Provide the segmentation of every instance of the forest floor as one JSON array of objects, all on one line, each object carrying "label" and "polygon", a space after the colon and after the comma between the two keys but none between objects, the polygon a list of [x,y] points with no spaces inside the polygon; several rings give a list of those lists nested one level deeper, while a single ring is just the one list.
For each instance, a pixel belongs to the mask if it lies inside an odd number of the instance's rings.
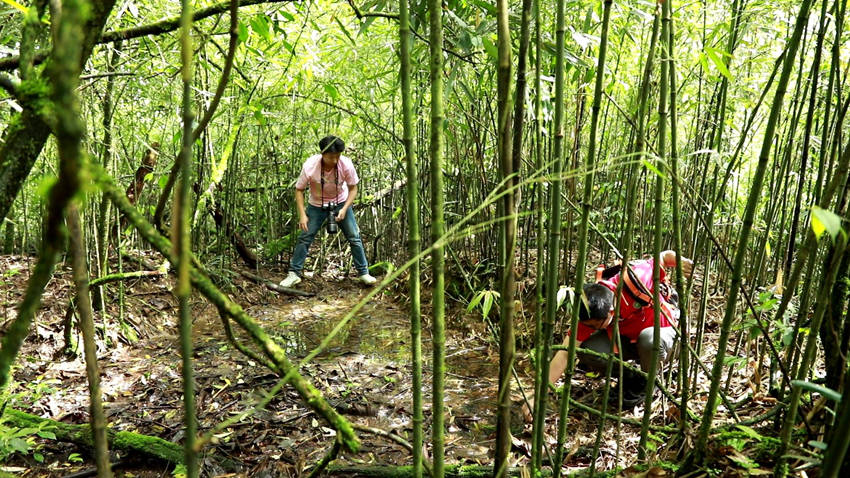
[{"label": "forest floor", "polygon": [[[170,277],[135,279],[124,284],[124,326],[119,319],[119,285],[108,286],[107,315],[97,314],[99,357],[104,405],[110,428],[157,436],[176,443],[182,440],[182,392],[176,306]],[[352,422],[411,440],[410,332],[405,304],[392,292],[385,292],[371,300],[318,357],[302,367],[301,372]],[[217,444],[206,448],[205,476],[300,476],[322,458],[332,446],[334,433],[303,404],[293,389],[287,388],[262,409],[232,427],[216,432]],[[498,373],[497,346],[481,318],[460,308],[449,310],[446,391],[446,459],[448,463],[490,465],[495,444],[495,403]],[[73,288],[69,267],[60,265],[44,294],[42,307],[17,361],[9,406],[71,424],[88,422],[88,388],[82,355],[64,355],[63,321]],[[314,297],[285,297],[238,276],[228,277],[229,294],[282,344],[293,361],[304,358],[367,292],[333,266],[305,280],[300,289],[317,293]],[[278,377],[229,345],[216,309],[198,295],[192,301],[198,417],[202,434],[223,420],[253,408],[276,383]],[[28,450],[0,459],[1,469],[28,477],[66,476],[93,467],[87,450],[32,434],[26,437]],[[0,329],[5,329],[15,316],[34,258],[0,255]],[[601,470],[625,467],[635,462],[640,427],[627,423],[618,428],[609,419],[606,423],[596,467]],[[575,471],[588,468],[598,429],[598,419],[572,406],[565,470]],[[341,453],[335,464],[410,464],[410,452],[386,436],[359,432],[363,445],[359,454]],[[519,412],[520,393],[514,385],[515,416],[513,445],[518,467],[527,463],[531,446],[530,425],[523,424]],[[138,457],[122,457],[118,476],[170,476],[170,467]],[[598,409],[604,380],[580,373],[573,381],[574,398]],[[429,439],[431,375],[430,330],[423,329],[425,438]],[[731,470],[762,471],[739,447],[722,452]],[[675,406],[664,399],[653,413],[652,425],[676,427],[679,413]],[[745,366],[730,379],[735,400],[747,395],[752,376]],[[678,450],[665,448],[673,432],[658,429],[651,436],[651,446],[672,457]],[[521,351],[517,369],[524,388],[530,395],[532,382],[528,354]],[[738,410],[738,415],[755,416],[770,408],[770,400],[754,399]],[[547,422],[547,445],[554,450],[557,428],[556,405],[550,405]],[[228,458],[242,464],[240,473],[226,475],[219,459]],[[622,418],[640,421],[642,409],[623,411]],[[262,274],[273,282],[284,276],[281,270],[264,270]],[[427,307],[422,314],[429,323]]]}]

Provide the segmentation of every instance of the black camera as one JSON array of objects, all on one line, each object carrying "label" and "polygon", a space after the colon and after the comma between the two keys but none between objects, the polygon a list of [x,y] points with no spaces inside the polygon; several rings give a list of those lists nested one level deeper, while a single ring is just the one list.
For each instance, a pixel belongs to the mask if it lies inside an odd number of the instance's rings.
[{"label": "black camera", "polygon": [[328,212],[328,220],[326,226],[326,230],[328,234],[334,234],[338,233],[339,229],[338,224],[336,220],[336,211],[337,203],[333,202],[330,202],[322,206],[323,210]]}]

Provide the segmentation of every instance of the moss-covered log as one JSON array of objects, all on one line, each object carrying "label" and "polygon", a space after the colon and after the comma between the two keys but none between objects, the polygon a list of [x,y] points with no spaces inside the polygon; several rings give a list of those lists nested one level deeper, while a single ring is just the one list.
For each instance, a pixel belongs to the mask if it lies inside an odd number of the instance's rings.
[{"label": "moss-covered log", "polygon": [[[111,449],[141,454],[147,456],[175,464],[183,463],[183,451],[180,445],[156,437],[130,432],[107,429],[109,445]],[[94,447],[90,424],[68,424],[7,408],[4,414],[7,424],[21,428],[49,426],[49,430],[56,435],[57,440],[69,442],[89,448]]]},{"label": "moss-covered log", "polygon": [[117,282],[134,279],[151,278],[157,278],[162,277],[166,274],[166,270],[147,270],[143,271],[137,271],[122,273],[111,274],[96,278],[89,282],[90,288],[108,283]]}]

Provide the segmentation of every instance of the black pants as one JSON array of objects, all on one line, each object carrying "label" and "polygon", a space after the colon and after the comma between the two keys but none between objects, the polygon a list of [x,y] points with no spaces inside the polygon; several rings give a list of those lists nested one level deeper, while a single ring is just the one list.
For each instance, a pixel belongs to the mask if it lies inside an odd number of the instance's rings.
[{"label": "black pants", "polygon": [[[627,337],[621,336],[621,352],[620,357],[624,360],[637,360],[640,364],[641,369],[645,372],[649,370],[652,358],[652,351],[654,343],[653,336],[653,328],[649,327],[641,332],[636,343],[632,343]],[[661,334],[659,360],[660,365],[668,362],[673,356],[677,339],[676,333],[672,327],[662,327],[660,330]],[[609,354],[613,352],[613,345],[606,330],[601,330],[590,336],[586,341],[582,342],[581,347],[604,354]],[[581,354],[579,358],[579,363],[584,369],[604,374],[607,362],[605,358]],[[645,383],[645,379],[636,373],[624,368],[624,381],[631,382]]]}]

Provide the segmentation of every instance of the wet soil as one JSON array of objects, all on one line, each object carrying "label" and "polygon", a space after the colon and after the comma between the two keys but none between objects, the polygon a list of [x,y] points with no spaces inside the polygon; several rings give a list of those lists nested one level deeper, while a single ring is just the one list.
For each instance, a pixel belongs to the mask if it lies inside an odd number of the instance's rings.
[{"label": "wet soil", "polygon": [[[182,439],[182,411],[175,301],[171,293],[171,278],[132,280],[124,284],[123,320],[119,319],[118,284],[108,288],[107,315],[97,313],[99,358],[104,405],[111,428],[158,436],[177,443]],[[382,294],[364,307],[313,361],[302,365],[302,373],[353,422],[411,439],[410,331],[406,309],[389,294]],[[33,330],[19,356],[13,387],[15,408],[70,423],[85,423],[88,419],[87,381],[82,356],[65,356],[62,321],[72,289],[68,267],[60,266],[46,291]],[[333,443],[333,432],[306,407],[292,389],[285,389],[264,409],[228,429],[217,432],[217,443],[209,449],[206,473],[211,476],[225,472],[214,464],[222,456],[240,462],[243,476],[296,476],[317,462]],[[466,327],[462,335],[450,334],[447,346],[448,375],[446,379],[447,428],[446,449],[448,462],[488,464],[493,440],[493,406],[498,366],[480,327]],[[230,278],[230,293],[285,349],[291,360],[299,361],[314,349],[368,290],[334,272],[307,279],[301,288],[318,293],[314,298],[285,297],[235,276]],[[202,434],[224,419],[253,408],[277,382],[277,376],[239,352],[227,341],[218,312],[200,296],[193,299],[197,409]],[[90,466],[87,451],[34,436],[31,452],[10,457],[7,469],[28,476],[62,476]],[[5,277],[0,290],[5,328],[13,317],[34,260],[24,257],[2,256]],[[340,462],[401,464],[410,462],[410,452],[386,438],[361,434],[363,449],[355,456],[340,455]],[[430,416],[430,335],[423,330],[424,410],[427,424]],[[146,472],[151,463],[128,465],[134,476],[158,476],[169,471],[165,466]],[[271,280],[280,280],[282,272],[263,273]]]},{"label": "wet soil", "polygon": [[[227,340],[217,311],[201,296],[192,299],[197,410],[201,433],[215,431],[215,442],[205,449],[204,476],[302,476],[332,448],[334,433],[303,404],[294,390],[286,388],[265,407],[225,429],[214,428],[223,420],[253,409],[279,379],[269,370],[237,351]],[[171,277],[137,279],[108,287],[106,312],[96,314],[104,406],[111,428],[157,436],[176,443],[182,441],[182,384],[177,337],[177,310]],[[301,366],[301,371],[347,419],[411,441],[411,400],[410,332],[402,282],[396,291],[382,293],[366,304],[315,359]],[[465,464],[491,464],[495,442],[495,398],[497,393],[498,357],[492,330],[477,315],[460,308],[450,310],[447,344],[446,409],[446,462]],[[79,424],[88,422],[88,389],[84,363],[79,355],[63,355],[63,320],[72,288],[68,266],[59,266],[43,297],[43,305],[16,363],[10,406],[63,422]],[[368,291],[340,272],[332,269],[307,279],[299,288],[317,293],[315,297],[282,296],[233,273],[218,278],[220,285],[283,346],[294,363],[309,354]],[[0,460],[5,469],[27,477],[58,477],[89,469],[93,464],[86,449],[30,435],[30,450]],[[34,259],[20,256],[0,256],[0,331],[13,319]],[[567,433],[565,472],[588,468],[598,429],[597,419],[573,408]],[[603,431],[597,470],[624,467],[635,461],[639,427],[623,424],[619,430],[608,420]],[[358,454],[340,453],[337,464],[411,464],[409,450],[384,436],[360,432],[363,447]],[[139,477],[170,476],[172,468],[161,463],[115,453],[118,476]],[[431,386],[429,310],[423,309],[423,387],[426,443],[430,438]],[[531,427],[520,420],[521,392],[514,386],[515,415],[513,448],[516,466],[528,463]],[[573,397],[598,409],[603,380],[582,373],[573,379]],[[654,412],[653,425],[676,425],[679,412],[665,401]],[[530,396],[532,387],[529,354],[520,351],[517,366],[520,382]],[[550,402],[545,443],[553,451],[557,435],[557,404]],[[284,275],[282,270],[263,270],[262,275],[276,282]],[[640,419],[643,412],[639,408],[622,413],[623,418]],[[238,470],[225,470],[221,465],[223,457],[239,464]],[[733,383],[747,380],[744,373],[733,376]],[[664,448],[662,436],[654,446]]]}]

